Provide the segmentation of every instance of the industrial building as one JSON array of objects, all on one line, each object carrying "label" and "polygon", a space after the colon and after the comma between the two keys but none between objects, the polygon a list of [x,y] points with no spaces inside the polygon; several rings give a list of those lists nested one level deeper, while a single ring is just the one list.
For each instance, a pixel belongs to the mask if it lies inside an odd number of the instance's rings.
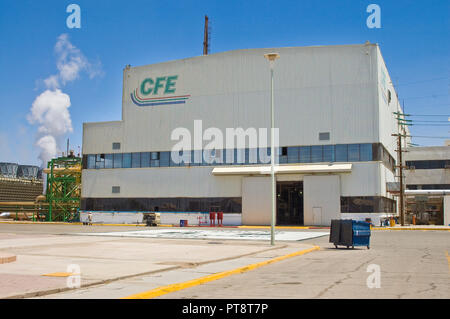
[{"label": "industrial building", "polygon": [[[385,184],[395,182],[396,139],[392,134],[398,133],[398,123],[393,112],[402,112],[378,44],[367,43],[355,45],[319,46],[237,50],[136,67],[127,66],[123,71],[122,120],[109,122],[83,123],[82,210],[119,218],[146,211],[161,211],[161,224],[165,217],[216,211],[224,213],[224,225],[269,225],[271,220],[271,186],[268,144],[258,146],[256,160],[251,158],[254,150],[247,139],[244,147],[223,147],[203,156],[200,162],[193,160],[206,146],[192,144],[190,153],[183,152],[184,163],[175,162],[171,152],[178,141],[173,139],[173,131],[180,127],[194,133],[196,123],[201,120],[202,129],[216,128],[225,134],[227,128],[244,130],[270,128],[270,69],[264,54],[276,51],[281,57],[275,62],[274,80],[275,127],[279,128],[279,144],[276,155],[277,210],[276,225],[330,225],[330,220],[338,218],[371,219],[375,225],[382,219],[396,214],[396,203]],[[238,162],[239,153],[246,157]],[[206,157],[213,156],[212,164]]]},{"label": "industrial building", "polygon": [[[42,173],[38,166],[28,165],[20,165],[16,163],[8,163],[2,162],[0,165],[0,202],[23,201],[34,201],[37,196],[41,195],[43,190]],[[2,212],[2,208],[0,208],[0,212]]]},{"label": "industrial building", "polygon": [[[81,158],[74,155],[72,150],[67,157],[61,157],[55,158],[48,162],[47,168],[41,169],[37,166],[24,165],[20,165],[13,163],[0,163],[0,214],[0,218],[20,220],[45,221],[63,221],[74,222],[79,221],[79,214],[81,186]],[[43,172],[46,178],[44,183],[42,177]]]},{"label": "industrial building", "polygon": [[413,216],[417,224],[450,225],[450,145],[445,146],[413,147],[407,149],[405,156],[405,162],[407,169],[405,173],[406,188],[405,195],[406,195],[407,221],[411,223]]}]

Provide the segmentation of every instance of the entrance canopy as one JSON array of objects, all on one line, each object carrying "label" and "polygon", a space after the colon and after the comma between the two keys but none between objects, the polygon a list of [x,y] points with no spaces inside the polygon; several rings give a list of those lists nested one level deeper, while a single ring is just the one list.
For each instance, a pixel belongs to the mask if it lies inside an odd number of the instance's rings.
[{"label": "entrance canopy", "polygon": [[[293,165],[276,165],[274,168],[276,174],[300,174],[323,173],[350,173],[352,169],[352,164],[336,164],[315,164]],[[263,165],[261,166],[239,166],[219,167],[215,167],[212,172],[213,175],[270,175],[271,171],[270,165]]]}]

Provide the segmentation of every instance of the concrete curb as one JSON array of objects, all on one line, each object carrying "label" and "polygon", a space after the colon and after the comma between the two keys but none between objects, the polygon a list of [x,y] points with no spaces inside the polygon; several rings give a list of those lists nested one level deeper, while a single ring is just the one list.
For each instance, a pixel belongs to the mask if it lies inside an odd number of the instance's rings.
[{"label": "concrete curb", "polygon": [[[4,297],[0,297],[0,299],[21,299],[37,297],[59,293],[66,292],[72,290],[86,288],[99,285],[107,284],[113,282],[131,278],[136,277],[154,274],[173,270],[186,268],[183,266],[174,266],[163,269],[150,271],[136,274],[126,275],[118,277],[95,281],[88,283],[83,284],[78,288],[71,288],[67,287],[59,288],[54,288],[46,290],[36,291],[9,296]],[[189,266],[195,267],[212,263],[219,262],[236,259],[249,256],[256,254],[265,252],[273,250],[282,249],[288,247],[288,245],[284,245],[277,247],[273,247],[259,251],[255,252],[248,253],[236,256],[229,257],[213,260],[193,263]]]},{"label": "concrete curb", "polygon": [[372,227],[371,230],[430,230],[437,231],[435,230],[444,231],[450,231],[450,228],[422,228],[408,227],[402,228],[404,227]]},{"label": "concrete curb", "polygon": [[319,246],[314,246],[314,247],[278,257],[261,262],[241,267],[231,270],[213,274],[185,282],[163,286],[144,292],[128,296],[120,299],[150,299],[173,292],[181,290],[198,285],[216,280],[236,274],[242,273],[259,268],[263,266],[296,256],[298,256],[314,251],[321,249]]}]

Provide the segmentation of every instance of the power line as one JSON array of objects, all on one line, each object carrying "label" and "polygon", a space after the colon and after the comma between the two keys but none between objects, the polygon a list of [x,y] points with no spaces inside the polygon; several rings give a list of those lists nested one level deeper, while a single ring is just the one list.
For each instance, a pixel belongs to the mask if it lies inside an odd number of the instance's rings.
[{"label": "power line", "polygon": [[432,95],[416,97],[402,98],[405,100],[418,99],[431,98],[429,97],[435,98],[437,97],[448,96],[448,94],[436,94]]},{"label": "power line", "polygon": [[411,124],[402,123],[402,124],[414,126],[449,126],[450,124],[413,124],[415,123]]},{"label": "power line", "polygon": [[444,79],[448,79],[449,77],[447,76],[445,77],[443,77],[431,79],[421,80],[422,81],[409,82],[397,84],[394,86],[402,86],[416,84],[420,83],[436,81]]},{"label": "power line", "polygon": [[408,116],[419,117],[428,117],[426,116],[435,117],[441,117],[439,116],[446,117],[450,117],[450,114],[439,114],[441,115],[433,114],[435,115],[431,114],[408,114]]},{"label": "power line", "polygon": [[430,138],[445,139],[450,139],[450,136],[445,137],[443,136],[421,136],[413,135],[409,137],[424,138]]},{"label": "power line", "polygon": [[413,125],[415,123],[445,123],[450,124],[450,122],[448,121],[443,121],[435,120],[437,121],[432,120],[428,121],[422,120],[424,121],[418,120],[419,121],[414,120],[412,121]]}]

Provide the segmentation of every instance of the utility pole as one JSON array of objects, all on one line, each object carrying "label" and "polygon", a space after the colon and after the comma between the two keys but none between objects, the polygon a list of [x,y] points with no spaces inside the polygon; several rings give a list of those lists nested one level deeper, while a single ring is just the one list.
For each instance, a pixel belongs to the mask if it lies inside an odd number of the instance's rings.
[{"label": "utility pole", "polygon": [[392,134],[392,136],[398,137],[398,143],[396,152],[398,153],[398,163],[397,167],[399,168],[399,176],[398,174],[399,182],[399,205],[401,226],[405,226],[404,199],[404,177],[403,170],[405,167],[403,164],[403,158],[402,154],[407,151],[402,149],[402,137],[407,137],[406,133],[403,126],[407,125],[412,125],[410,120],[403,118],[410,115],[398,112],[392,112],[397,116],[398,126],[398,134]]},{"label": "utility pole", "polygon": [[204,34],[203,51],[203,55],[208,55],[209,47],[209,32],[208,25],[209,19],[207,15],[205,15],[205,19]]}]

